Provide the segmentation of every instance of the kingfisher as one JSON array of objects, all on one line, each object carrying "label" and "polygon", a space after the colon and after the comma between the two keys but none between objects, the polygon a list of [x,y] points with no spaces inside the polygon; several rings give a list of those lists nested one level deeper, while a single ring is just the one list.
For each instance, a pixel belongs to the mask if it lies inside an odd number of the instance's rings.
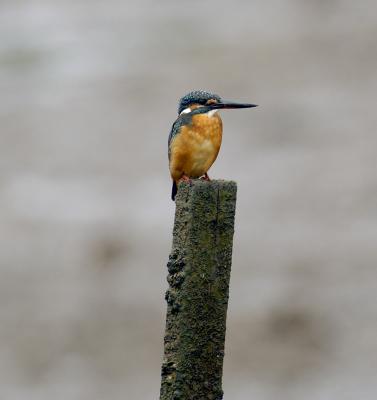
[{"label": "kingfisher", "polygon": [[171,198],[174,202],[177,191],[177,185],[182,181],[191,181],[191,179],[200,178],[209,181],[208,171],[216,159],[219,152],[222,140],[222,121],[217,110],[224,109],[231,109],[256,107],[256,104],[243,103],[239,103],[231,101],[226,101],[216,94],[201,90],[197,90],[187,94],[180,99],[178,109],[178,117],[172,126],[168,141],[168,148],[169,166],[171,177],[173,181]]}]

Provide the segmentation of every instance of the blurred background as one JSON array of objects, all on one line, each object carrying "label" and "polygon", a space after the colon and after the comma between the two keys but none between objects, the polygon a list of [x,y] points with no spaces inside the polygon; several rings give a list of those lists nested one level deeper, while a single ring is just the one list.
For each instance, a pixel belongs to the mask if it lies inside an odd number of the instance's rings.
[{"label": "blurred background", "polygon": [[158,399],[165,318],[166,264],[171,244],[174,204],[170,199],[171,184],[167,164],[167,139],[180,96],[193,89],[208,89],[228,99],[258,103],[258,109],[222,112],[225,132],[220,156],[210,172],[210,177],[236,180],[239,187],[223,384],[226,399],[291,400],[375,399],[377,395],[377,313],[376,302],[377,276],[377,121],[376,102],[377,80],[377,6],[375,1],[328,0],[324,1],[194,1],[188,4],[175,1],[4,0],[0,2],[0,274],[0,396],[2,400],[66,399],[79,400]]}]

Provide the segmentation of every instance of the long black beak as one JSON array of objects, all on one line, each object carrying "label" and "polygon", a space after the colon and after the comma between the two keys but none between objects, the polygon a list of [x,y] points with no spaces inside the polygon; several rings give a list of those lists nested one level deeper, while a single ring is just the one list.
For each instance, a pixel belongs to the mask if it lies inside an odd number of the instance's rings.
[{"label": "long black beak", "polygon": [[211,104],[208,106],[212,109],[229,109],[248,108],[257,107],[257,105],[255,104],[243,103],[239,103],[230,101],[226,101],[222,100],[222,101],[218,103]]}]

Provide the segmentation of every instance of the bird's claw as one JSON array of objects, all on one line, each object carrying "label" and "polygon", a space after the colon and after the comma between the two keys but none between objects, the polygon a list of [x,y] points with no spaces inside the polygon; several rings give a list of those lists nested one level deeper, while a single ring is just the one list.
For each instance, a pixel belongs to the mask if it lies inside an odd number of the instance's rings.
[{"label": "bird's claw", "polygon": [[207,181],[211,181],[211,180],[206,172],[200,179],[203,180]]},{"label": "bird's claw", "polygon": [[187,177],[189,176],[183,175],[179,180],[178,182],[180,183],[181,182],[187,182],[191,184],[192,182],[191,178]]}]

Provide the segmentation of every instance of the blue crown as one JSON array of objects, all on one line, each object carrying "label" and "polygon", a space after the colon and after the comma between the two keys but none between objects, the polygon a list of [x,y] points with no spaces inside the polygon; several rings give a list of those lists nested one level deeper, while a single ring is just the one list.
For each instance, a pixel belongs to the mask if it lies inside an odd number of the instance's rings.
[{"label": "blue crown", "polygon": [[200,90],[196,90],[198,91],[193,91],[187,94],[181,98],[179,102],[178,113],[179,114],[190,105],[196,103],[194,104],[198,104],[205,105],[208,100],[213,99],[217,100],[219,103],[221,100],[220,96],[217,95],[206,91]]}]

